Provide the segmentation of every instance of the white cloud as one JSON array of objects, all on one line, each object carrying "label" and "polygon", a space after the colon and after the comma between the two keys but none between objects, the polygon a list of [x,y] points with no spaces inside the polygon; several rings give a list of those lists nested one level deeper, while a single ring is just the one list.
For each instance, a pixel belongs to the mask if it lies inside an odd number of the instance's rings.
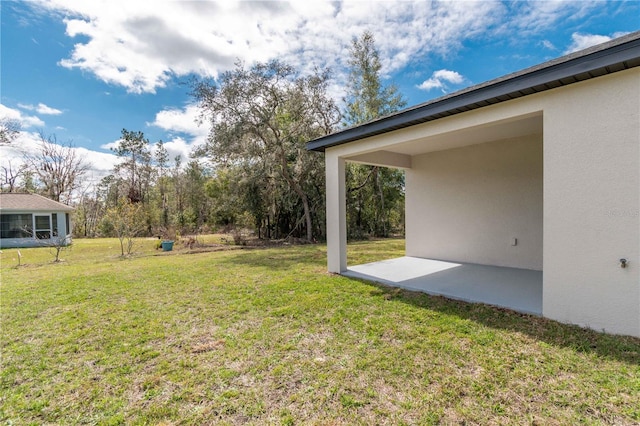
[{"label": "white cloud", "polygon": [[[19,110],[10,108],[0,104],[0,118],[6,118],[19,121],[23,129],[14,141],[9,145],[0,146],[0,165],[6,166],[10,162],[13,168],[19,167],[24,161],[23,157],[25,153],[37,151],[41,140],[41,135],[37,132],[24,130],[35,127],[44,127],[45,123],[36,116],[26,116]],[[117,157],[113,154],[97,152],[80,147],[73,148],[78,151],[91,165],[89,172],[85,179],[88,184],[97,182],[103,177],[109,174],[117,162]],[[37,106],[27,105],[18,105],[24,109],[39,109],[42,104]]]},{"label": "white cloud", "polygon": [[578,21],[584,18],[591,10],[602,7],[602,2],[597,0],[584,0],[578,1],[556,0],[547,0],[543,1],[517,1],[508,3],[509,13],[508,19],[503,20],[503,29],[516,29],[520,36],[526,36],[540,32],[545,30],[551,28],[559,22],[566,21]]},{"label": "white cloud", "polygon": [[40,114],[47,115],[58,115],[62,114],[62,111],[58,109],[50,107],[43,103],[39,103],[38,105],[25,104],[19,103],[18,106],[19,108],[31,111],[35,111]]},{"label": "white cloud", "polygon": [[184,109],[172,108],[165,109],[157,113],[154,122],[150,123],[145,123],[149,126],[153,126],[161,128],[169,132],[175,132],[184,133],[196,137],[206,137],[208,130],[207,124],[198,125],[200,110],[196,104],[188,104]]},{"label": "white cloud", "polygon": [[115,154],[100,152],[91,150],[81,147],[76,147],[79,153],[84,156],[87,161],[91,163],[90,173],[98,181],[104,177],[112,173],[114,168],[119,162],[119,160]]},{"label": "white cloud", "polygon": [[520,37],[538,33],[566,20],[576,21],[601,4],[597,1],[565,1],[559,0],[520,2],[480,1],[444,1],[440,2],[408,1],[257,1],[225,0],[217,1],[124,1],[37,0],[29,3],[39,10],[65,16],[66,34],[77,41],[69,56],[60,60],[60,66],[87,71],[106,83],[125,87],[128,91],[137,93],[150,92],[169,84],[173,78],[194,74],[213,78],[232,68],[236,59],[249,63],[279,58],[305,73],[317,67],[331,66],[339,82],[345,79],[344,71],[351,39],[366,30],[373,30],[380,53],[383,76],[388,76],[411,62],[435,54],[447,56],[456,53],[467,39],[517,33]]},{"label": "white cloud", "polygon": [[106,150],[111,150],[116,149],[118,145],[120,142],[120,140],[117,140],[115,141],[100,145],[100,148]]},{"label": "white cloud", "polygon": [[38,103],[36,110],[39,114],[48,115],[58,115],[62,114],[62,111],[58,109],[50,107],[42,103]]},{"label": "white cloud", "polygon": [[177,137],[163,144],[168,153],[170,164],[178,156],[180,156],[184,165],[189,158],[191,153],[194,146],[194,143],[189,143],[181,137]]},{"label": "white cloud", "polygon": [[22,131],[12,143],[11,145],[0,145],[0,166],[6,167],[10,164],[13,169],[18,169],[24,162],[24,154],[27,152],[35,152],[38,148],[38,144],[40,140],[39,135],[35,133]]},{"label": "white cloud", "polygon": [[623,36],[628,33],[620,32],[615,33],[611,36],[591,34],[576,33],[571,34],[572,42],[565,52],[565,54],[574,52],[585,49],[589,47],[609,41],[615,38]]},{"label": "white cloud", "polygon": [[543,40],[541,43],[543,47],[544,47],[550,50],[555,50],[557,49],[553,43],[551,41],[547,40]]},{"label": "white cloud", "polygon": [[434,71],[430,78],[424,81],[424,82],[417,86],[420,89],[428,91],[434,89],[439,89],[445,92],[448,88],[447,83],[457,85],[461,84],[465,82],[465,78],[460,74],[458,72],[444,69]]},{"label": "white cloud", "polygon": [[39,117],[35,116],[31,116],[25,115],[20,111],[16,109],[10,108],[0,103],[0,118],[14,120],[18,121],[23,129],[35,127],[44,127],[45,123]]},{"label": "white cloud", "polygon": [[237,58],[249,63],[278,58],[307,73],[318,66],[331,66],[338,75],[343,71],[351,39],[368,29],[374,31],[385,76],[415,60],[433,53],[446,54],[461,47],[464,39],[476,36],[499,24],[505,8],[501,2],[476,1],[472,2],[373,1],[311,2],[259,1],[255,2],[235,1],[159,1],[151,3],[147,1],[90,2],[73,0],[41,0],[38,4],[49,11],[65,15],[66,34],[70,37],[82,36],[68,57],[61,60],[60,65],[89,72],[107,83],[122,86],[135,93],[152,92],[168,84],[170,79],[191,74],[214,77],[231,68]]},{"label": "white cloud", "polygon": [[[165,109],[157,113],[154,121],[146,124],[152,126],[158,127],[167,131],[170,135],[174,135],[173,139],[169,141],[165,141],[164,145],[168,152],[171,159],[178,155],[184,159],[188,158],[193,149],[197,146],[205,143],[208,133],[209,125],[205,122],[198,126],[200,110],[196,104],[190,104],[182,109],[172,108]],[[188,136],[188,141],[181,136]]]}]

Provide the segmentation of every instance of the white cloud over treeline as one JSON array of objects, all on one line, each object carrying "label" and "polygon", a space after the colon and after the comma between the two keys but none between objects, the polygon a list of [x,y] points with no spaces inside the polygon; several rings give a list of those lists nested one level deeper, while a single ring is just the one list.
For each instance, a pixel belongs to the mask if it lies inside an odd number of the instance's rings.
[{"label": "white cloud over treeline", "polygon": [[13,120],[19,123],[22,128],[26,128],[43,127],[46,123],[37,116],[23,114],[20,110],[16,109],[10,108],[0,103],[0,119],[4,119]]},{"label": "white cloud over treeline", "polygon": [[[204,143],[208,134],[208,125],[199,126],[195,123],[200,113],[196,105],[191,104],[181,108],[167,108],[157,113],[154,121],[145,124],[166,130],[170,138],[163,142],[171,160],[178,156],[182,158],[183,163],[188,160],[194,148]],[[19,109],[11,108],[0,103],[0,120],[10,119],[20,124],[21,130],[15,140],[9,145],[0,145],[0,166],[11,163],[14,168],[22,164],[24,154],[38,150],[42,139],[52,135],[42,134],[46,123],[38,117],[24,114],[20,109],[43,113],[42,103],[36,106],[19,104]],[[114,153],[91,150],[83,147],[74,147],[91,165],[90,169],[91,181],[97,182],[103,177],[111,173],[116,165],[120,161]],[[119,139],[103,145],[99,147],[107,151],[117,146]],[[151,152],[155,152],[155,145],[151,142],[148,147]]]},{"label": "white cloud over treeline", "polygon": [[[455,56],[468,40],[513,37],[527,37],[544,32],[560,22],[577,21],[603,5],[597,1],[529,1],[507,2],[489,0],[475,1],[251,1],[226,0],[216,1],[123,0],[101,1],[64,0],[33,0],[25,3],[35,14],[50,14],[63,22],[70,43],[68,54],[58,60],[60,66],[81,71],[109,85],[120,86],[132,93],[153,93],[174,83],[174,79],[192,75],[214,78],[234,67],[237,59],[248,64],[277,58],[290,64],[304,74],[318,67],[331,67],[335,78],[329,90],[336,100],[342,97],[351,40],[367,30],[373,31],[385,78],[417,61],[427,66],[434,55],[445,57]],[[172,158],[178,155],[186,159],[194,147],[206,142],[208,125],[197,126],[198,107],[191,104],[161,109],[146,126],[163,129],[168,137],[164,144]],[[17,105],[16,110],[0,104],[0,114],[22,123],[24,139],[34,135],[33,131],[45,127],[45,116],[60,115],[68,110],[36,102]],[[470,82],[459,72],[449,69],[438,69],[416,86],[423,90],[437,90],[444,93]],[[570,52],[617,36],[574,33],[566,50]],[[94,163],[111,167],[113,154],[90,151]],[[550,41],[544,40],[546,48],[556,49]],[[116,140],[101,147],[113,147]]]},{"label": "white cloud over treeline", "polygon": [[[15,170],[25,163],[24,154],[33,154],[39,150],[42,136],[39,132],[26,131],[22,131],[14,141],[9,145],[0,145],[0,166],[7,167],[9,164]],[[90,166],[87,175],[84,177],[85,185],[90,186],[97,183],[104,177],[111,173],[113,169],[119,160],[114,154],[94,151],[83,147],[72,147],[73,150],[77,151],[78,158],[83,158]]]}]

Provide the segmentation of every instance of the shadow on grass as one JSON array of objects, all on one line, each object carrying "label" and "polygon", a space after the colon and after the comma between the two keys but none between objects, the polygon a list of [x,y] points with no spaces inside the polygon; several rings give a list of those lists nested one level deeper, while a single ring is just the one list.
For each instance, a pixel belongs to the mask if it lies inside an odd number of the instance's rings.
[{"label": "shadow on grass", "polygon": [[[264,267],[277,270],[289,270],[297,265],[318,266],[326,267],[326,243],[310,243],[308,244],[279,244],[259,246],[236,246],[237,256],[230,257],[225,260],[233,264],[243,264],[249,266]],[[404,255],[404,240],[393,239],[375,239],[349,242],[349,259],[357,264],[365,263],[392,257],[399,257]],[[251,256],[246,256],[247,251],[251,252]]]},{"label": "shadow on grass", "polygon": [[590,353],[634,365],[640,365],[640,339],[634,337],[610,335],[572,325],[565,324],[545,318],[516,312],[508,309],[490,306],[485,304],[464,302],[446,298],[442,296],[434,296],[420,292],[407,290],[355,278],[347,278],[373,287],[371,295],[427,309],[479,323],[492,328],[506,330],[525,334],[535,339],[557,347],[569,348],[582,353]]},{"label": "shadow on grass", "polygon": [[[563,324],[553,320],[479,303],[470,303],[398,288],[361,279],[344,277],[372,287],[371,295],[408,304],[479,323],[494,329],[500,329],[525,334],[535,339],[557,347],[564,347],[583,353],[589,353],[634,365],[640,365],[640,339],[631,337],[610,335],[572,325]],[[311,245],[268,248],[252,248],[249,256],[244,249],[219,261],[234,266],[256,267],[279,271],[296,271],[300,268],[323,267],[326,263],[326,250],[325,245]]]},{"label": "shadow on grass", "polygon": [[[260,267],[267,268],[271,270],[294,270],[297,265],[313,266],[326,265],[326,250],[324,245],[312,244],[306,244],[304,245],[299,245],[268,247],[247,247],[237,251],[237,254],[221,258],[219,262],[235,266],[240,265],[244,265],[248,267]],[[246,252],[251,251],[250,255]]]}]

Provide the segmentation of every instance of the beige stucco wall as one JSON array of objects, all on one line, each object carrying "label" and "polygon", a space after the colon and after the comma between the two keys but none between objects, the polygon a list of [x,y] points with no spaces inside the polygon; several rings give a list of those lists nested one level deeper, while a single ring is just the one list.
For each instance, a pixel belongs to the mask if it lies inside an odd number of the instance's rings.
[{"label": "beige stucco wall", "polygon": [[346,199],[345,176],[345,160],[337,155],[335,150],[328,150],[325,154],[326,197],[327,256],[328,272],[339,273],[347,270],[346,244],[347,240],[346,235]]},{"label": "beige stucco wall", "polygon": [[[640,336],[640,68],[629,70],[547,92],[544,111],[544,263],[543,316],[611,332]],[[628,268],[619,268],[619,258],[627,258],[631,262]]]},{"label": "beige stucco wall", "polygon": [[[347,268],[344,215],[343,160],[384,160],[385,156],[374,152],[394,152],[410,156],[410,161],[398,156],[390,166],[407,167],[406,223],[408,255],[538,269],[543,269],[543,316],[608,332],[640,337],[640,68],[634,68],[452,116],[328,149],[326,153],[327,169],[327,232],[330,272],[340,272]],[[483,132],[486,123],[500,123],[482,136],[513,133],[522,117],[537,117],[542,116],[542,152],[539,139],[497,137],[474,144],[473,139]],[[619,268],[620,257],[631,261],[627,268]],[[480,234],[479,216],[473,212],[479,211],[486,231]],[[531,209],[518,209],[516,199],[528,204]],[[542,185],[542,225],[540,220],[540,181]],[[433,208],[427,200],[442,202],[444,206]],[[518,246],[509,245],[512,237],[518,238]],[[437,189],[436,183],[444,185],[448,190]],[[540,176],[540,157],[542,161],[542,180]],[[542,226],[542,251],[539,246]],[[516,188],[526,190],[519,195]],[[509,211],[515,218],[507,218]]]},{"label": "beige stucco wall", "polygon": [[[416,257],[542,270],[542,237],[543,165],[542,134],[429,153],[413,157],[412,168],[406,171],[406,255]],[[518,242],[512,246],[514,237]]]}]

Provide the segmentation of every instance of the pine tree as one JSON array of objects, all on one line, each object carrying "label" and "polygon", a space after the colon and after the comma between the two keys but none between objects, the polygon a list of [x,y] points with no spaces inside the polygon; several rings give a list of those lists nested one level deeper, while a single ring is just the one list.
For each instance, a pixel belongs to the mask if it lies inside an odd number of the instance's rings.
[{"label": "pine tree", "polygon": [[[347,213],[349,233],[351,237],[361,238],[367,235],[388,236],[393,228],[400,228],[403,222],[404,196],[404,173],[398,170],[353,164],[347,164]],[[344,100],[346,105],[343,117],[343,124],[349,126],[357,125],[397,111],[405,106],[406,102],[394,84],[383,86],[380,75],[381,65],[373,34],[366,30],[360,38],[353,38],[349,62],[350,69],[347,92]]]},{"label": "pine tree", "polygon": [[397,111],[407,105],[405,101],[395,85],[383,86],[380,78],[381,65],[373,34],[366,30],[360,38],[354,38],[351,45],[349,62],[350,69],[347,95],[344,99],[346,106],[344,121],[346,125],[357,125]]}]

